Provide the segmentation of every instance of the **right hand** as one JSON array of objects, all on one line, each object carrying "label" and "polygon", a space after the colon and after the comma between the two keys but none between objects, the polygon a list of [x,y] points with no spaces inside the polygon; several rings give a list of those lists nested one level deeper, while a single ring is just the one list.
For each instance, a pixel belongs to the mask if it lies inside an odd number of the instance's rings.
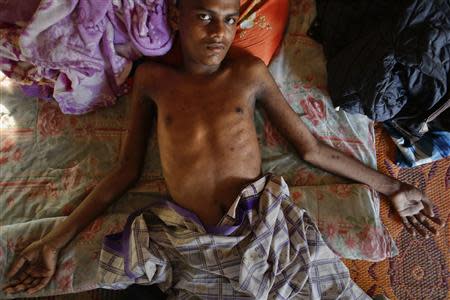
[{"label": "right hand", "polygon": [[10,281],[3,289],[4,292],[8,294],[13,294],[21,292],[26,292],[31,295],[39,291],[48,285],[55,273],[59,251],[60,250],[41,240],[34,242],[22,251],[12,264],[10,269],[6,276]]}]

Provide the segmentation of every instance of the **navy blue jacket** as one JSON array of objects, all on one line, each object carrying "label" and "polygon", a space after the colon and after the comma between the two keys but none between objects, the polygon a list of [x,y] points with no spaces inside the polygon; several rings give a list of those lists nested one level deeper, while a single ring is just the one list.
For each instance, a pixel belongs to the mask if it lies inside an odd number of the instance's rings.
[{"label": "navy blue jacket", "polygon": [[390,120],[413,135],[420,136],[423,131],[423,126],[450,105],[450,94],[448,90],[450,83],[450,0],[317,0],[317,18],[309,33],[323,44],[327,62],[329,91],[334,104],[349,112],[366,114],[372,120],[383,121]]}]

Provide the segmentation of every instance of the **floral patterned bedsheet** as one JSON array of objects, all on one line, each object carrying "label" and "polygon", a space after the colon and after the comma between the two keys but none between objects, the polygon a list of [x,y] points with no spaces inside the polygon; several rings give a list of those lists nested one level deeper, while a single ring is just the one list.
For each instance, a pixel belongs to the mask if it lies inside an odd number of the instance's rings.
[{"label": "floral patterned bedsheet", "polygon": [[[119,150],[126,134],[128,105],[127,97],[122,97],[115,106],[81,116],[62,115],[56,102],[48,102],[24,96],[17,87],[4,80],[0,82],[0,261],[0,285],[4,284],[4,275],[16,252],[44,234],[71,212],[91,189],[108,171],[118,159]],[[264,113],[258,110],[255,118],[263,156],[263,171],[283,175],[290,185],[293,199],[301,206],[305,207],[315,219],[332,249],[344,257],[379,260],[396,253],[396,249],[379,218],[379,198],[374,192],[363,185],[353,183],[319,170],[299,160],[292,150],[265,119]],[[318,138],[361,160],[372,167],[376,167],[373,124],[363,116],[352,116],[333,108],[326,90],[325,62],[321,47],[304,35],[314,16],[314,3],[309,0],[291,0],[290,23],[282,46],[270,69],[289,103]],[[93,289],[97,287],[96,272],[103,235],[120,231],[128,215],[133,211],[146,205],[148,198],[167,193],[161,171],[157,142],[154,135],[149,146],[144,173],[137,185],[109,208],[107,212],[91,224],[63,250],[54,280],[38,295],[53,295]]]}]

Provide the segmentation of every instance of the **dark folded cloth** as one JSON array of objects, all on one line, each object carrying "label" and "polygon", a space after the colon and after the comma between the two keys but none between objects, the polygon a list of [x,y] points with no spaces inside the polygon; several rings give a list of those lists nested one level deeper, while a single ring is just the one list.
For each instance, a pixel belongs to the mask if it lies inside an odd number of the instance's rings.
[{"label": "dark folded cloth", "polygon": [[397,1],[379,0],[375,1],[367,0],[356,1],[346,0],[317,0],[317,8],[318,16],[314,26],[310,29],[311,35],[323,43],[328,62],[328,86],[334,105],[352,113],[363,113],[373,120],[382,121],[389,120],[412,136],[421,137],[426,131],[426,123],[438,113],[443,111],[450,101],[446,95],[448,91],[450,67],[450,0],[403,0]]}]

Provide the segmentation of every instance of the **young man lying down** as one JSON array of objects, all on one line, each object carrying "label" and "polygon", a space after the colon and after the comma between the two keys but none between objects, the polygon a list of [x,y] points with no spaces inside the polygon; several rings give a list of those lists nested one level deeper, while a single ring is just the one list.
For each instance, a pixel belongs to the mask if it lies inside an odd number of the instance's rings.
[{"label": "young man lying down", "polygon": [[118,164],[83,201],[75,211],[40,240],[27,247],[13,263],[8,274],[13,280],[3,289],[8,293],[27,292],[32,294],[44,288],[54,275],[59,251],[133,184],[139,177],[152,124],[155,117],[163,172],[171,198],[155,201],[146,209],[131,216],[123,233],[107,237],[101,255],[99,275],[103,284],[130,283],[157,284],[173,298],[239,299],[243,298],[278,299],[368,299],[363,291],[353,283],[345,266],[325,244],[316,226],[305,211],[297,207],[290,199],[287,185],[281,177],[261,173],[261,155],[253,119],[255,104],[259,102],[275,126],[292,144],[302,159],[325,170],[366,184],[388,197],[399,214],[408,231],[425,235],[436,232],[431,223],[441,224],[440,220],[433,216],[432,205],[426,196],[416,188],[386,176],[316,140],[285,100],[265,65],[258,59],[249,55],[227,55],[235,34],[239,11],[239,0],[181,0],[178,6],[177,26],[184,61],[178,68],[152,62],[140,65],[136,71],[132,99],[131,124]]}]

